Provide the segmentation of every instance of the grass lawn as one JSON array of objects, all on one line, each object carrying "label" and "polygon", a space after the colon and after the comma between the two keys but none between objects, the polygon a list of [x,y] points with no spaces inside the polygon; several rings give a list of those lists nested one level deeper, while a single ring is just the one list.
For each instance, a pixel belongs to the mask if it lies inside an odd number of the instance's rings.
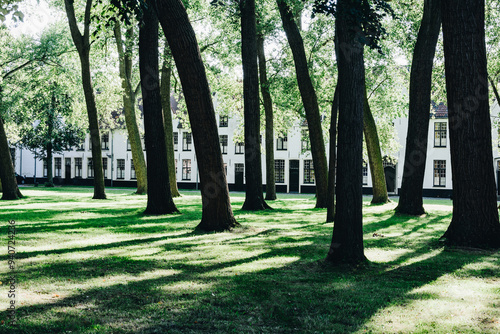
[{"label": "grass lawn", "polygon": [[[367,196],[364,205],[365,253],[372,264],[354,269],[330,267],[323,262],[330,244],[333,224],[325,224],[326,210],[313,209],[315,201],[310,195],[281,195],[279,200],[270,203],[275,210],[256,213],[241,211],[244,194],[231,194],[235,217],[243,226],[231,232],[202,234],[193,231],[201,218],[201,199],[198,192],[183,192],[183,197],[175,200],[181,214],[155,217],[142,216],[146,201],[146,196],[132,195],[132,189],[107,189],[108,200],[91,200],[92,188],[30,188],[21,189],[26,198],[18,201],[0,202],[1,231],[0,246],[0,333],[356,333],[500,333],[500,253],[466,249],[445,249],[438,241],[451,220],[451,200],[430,200],[426,202],[427,216],[418,218],[392,215],[395,203],[371,207]],[[10,271],[8,266],[7,241],[9,219],[16,222],[15,299],[8,297]],[[7,309],[13,299],[16,304],[17,328],[8,326]]]}]

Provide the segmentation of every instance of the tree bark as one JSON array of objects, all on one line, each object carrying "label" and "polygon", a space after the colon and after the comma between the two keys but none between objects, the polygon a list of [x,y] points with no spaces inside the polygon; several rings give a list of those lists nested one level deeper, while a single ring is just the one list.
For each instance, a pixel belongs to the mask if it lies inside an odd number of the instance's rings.
[{"label": "tree bark", "polygon": [[45,184],[46,187],[54,187],[53,178],[52,165],[53,155],[53,145],[52,141],[53,139],[54,121],[55,114],[54,116],[55,100],[55,93],[52,93],[51,104],[51,109],[47,111],[49,112],[47,120],[47,133],[48,135],[46,149],[46,153],[47,175],[47,181]]},{"label": "tree bark", "polygon": [[133,36],[134,32],[132,27],[127,28],[125,46],[123,45],[120,21],[116,21],[114,29],[114,33],[119,57],[119,73],[121,80],[122,90],[123,106],[125,117],[125,121],[129,139],[134,167],[136,172],[137,186],[136,194],[147,194],[147,173],[146,164],[142,147],[140,132],[137,124],[135,108],[136,98],[136,93],[132,84],[132,56]]},{"label": "tree bark", "polygon": [[245,156],[246,197],[242,209],[253,211],[271,209],[264,200],[262,182],[261,152],[260,147],[260,114],[259,91],[259,83],[257,58],[257,40],[256,29],[255,0],[240,0],[242,51],[243,77],[244,113]]},{"label": "tree bark", "polygon": [[266,156],[266,195],[265,200],[276,200],[275,168],[274,153],[274,126],[272,101],[269,84],[267,77],[266,60],[264,46],[264,38],[262,35],[258,35],[257,40],[257,49],[259,69],[259,75],[261,91],[265,113],[265,134]]},{"label": "tree bark", "polygon": [[170,186],[171,192],[173,197],[180,197],[181,195],[178,190],[177,183],[177,179],[175,165],[175,158],[173,138],[173,127],[171,107],[170,99],[172,66],[170,60],[166,57],[170,57],[168,47],[168,43],[165,46],[164,58],[161,71],[161,82],[160,86],[162,107],[164,120],[165,144],[166,144],[169,174]]},{"label": "tree bark", "polygon": [[406,141],[404,167],[399,203],[395,210],[397,213],[411,215],[421,215],[425,213],[423,205],[423,186],[427,153],[429,118],[431,99],[432,76],[433,62],[441,24],[441,0],[425,0],[423,16],[414,51],[410,76],[408,129]]},{"label": "tree bark", "polygon": [[319,108],[316,94],[310,76],[303,41],[299,30],[290,9],[284,0],[277,0],[283,26],[292,52],[295,65],[297,80],[305,111],[309,132],[316,183],[316,208],[327,208],[328,204],[328,184],[327,180],[328,174],[328,168]]},{"label": "tree bark", "polygon": [[163,124],[163,117],[161,103],[159,80],[158,47],[158,18],[151,8],[146,8],[144,12],[143,22],[140,27],[139,36],[139,62],[143,102],[145,134],[145,140],[147,160],[148,190],[148,199],[145,214],[159,215],[178,212],[171,195],[167,160],[167,152],[165,144],[165,136]]},{"label": "tree bark", "polygon": [[0,178],[3,192],[1,200],[15,200],[23,197],[19,190],[15,176],[15,173],[11,155],[3,120],[0,117]]},{"label": "tree bark", "polygon": [[229,192],[220,147],[214,108],[204,66],[202,60],[195,34],[188,17],[184,6],[180,0],[166,0],[152,2],[156,7],[159,19],[168,42],[178,70],[189,115],[196,153],[200,177],[200,186],[202,198],[202,219],[197,228],[208,231],[218,231],[229,230],[238,225],[234,217],[230,203]]},{"label": "tree bark", "polygon": [[330,145],[329,168],[328,181],[327,218],[326,222],[333,222],[335,213],[335,196],[336,174],[336,161],[337,131],[337,123],[339,103],[339,99],[338,97],[339,93],[338,84],[335,90],[334,97],[332,104],[331,114],[330,137]]},{"label": "tree bark", "polygon": [[371,112],[367,96],[365,91],[364,101],[363,124],[363,128],[367,149],[372,183],[373,195],[371,204],[381,204],[389,202],[386,182],[379,139],[375,121]]},{"label": "tree bark", "polygon": [[442,0],[442,11],[446,83],[447,92],[453,189],[453,216],[450,225],[442,238],[450,245],[483,248],[500,248],[500,226],[496,200],[496,194],[492,152],[491,123],[490,119],[484,22],[485,18],[485,0]]},{"label": "tree bark", "polygon": [[84,18],[84,34],[80,32],[76,19],[72,0],[65,0],[65,6],[73,41],[78,52],[81,64],[82,82],[85,98],[89,122],[90,139],[92,143],[92,156],[94,167],[94,194],[93,199],[106,199],[104,177],[102,161],[101,141],[99,129],[98,114],[95,99],[90,70],[90,60],[89,56],[90,50],[90,28],[92,0],[86,0],[86,6]]},{"label": "tree bark", "polygon": [[336,47],[336,52],[338,64],[339,114],[337,170],[338,175],[337,180],[337,200],[332,242],[326,260],[331,263],[357,264],[366,261],[364,254],[362,217],[362,170],[363,106],[365,91],[365,82],[363,46],[359,41],[363,38],[357,34],[362,31],[358,20],[352,17],[351,10],[357,0],[339,0],[337,4],[336,33],[338,40]]}]

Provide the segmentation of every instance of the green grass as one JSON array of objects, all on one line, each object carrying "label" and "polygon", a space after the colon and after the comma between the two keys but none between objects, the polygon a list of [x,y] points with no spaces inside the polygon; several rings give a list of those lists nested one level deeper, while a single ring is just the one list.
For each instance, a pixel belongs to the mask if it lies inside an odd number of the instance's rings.
[{"label": "green grass", "polygon": [[[147,197],[132,194],[132,189],[107,189],[108,200],[91,200],[91,188],[21,188],[27,198],[11,202],[0,202],[1,239],[0,268],[0,321],[0,333],[339,333],[500,333],[500,257],[498,253],[464,249],[445,249],[438,241],[451,219],[451,201],[435,200],[426,202],[427,216],[418,218],[392,215],[395,202],[380,206],[370,206],[368,196],[364,203],[365,253],[372,264],[356,268],[334,268],[323,263],[330,244],[333,225],[324,223],[326,210],[314,209],[314,198],[304,195],[283,195],[271,204],[276,210],[257,213],[242,211],[243,194],[231,194],[234,213],[242,227],[227,233],[200,233],[194,231],[201,218],[201,200],[198,192],[183,192],[183,197],[175,200],[181,214],[156,217],[142,216]],[[7,325],[8,289],[7,220],[16,220],[16,299],[18,324],[15,329]]]}]

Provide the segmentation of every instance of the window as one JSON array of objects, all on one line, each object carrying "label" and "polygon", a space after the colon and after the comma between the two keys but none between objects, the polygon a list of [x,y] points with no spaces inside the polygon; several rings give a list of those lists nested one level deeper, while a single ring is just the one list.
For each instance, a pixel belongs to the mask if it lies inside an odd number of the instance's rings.
[{"label": "window", "polygon": [[174,151],[177,151],[178,149],[178,134],[177,132],[173,132],[173,139]]},{"label": "window", "polygon": [[191,160],[189,159],[183,159],[182,162],[182,180],[191,180]]},{"label": "window", "polygon": [[81,178],[82,176],[82,158],[75,158],[75,178]]},{"label": "window", "polygon": [[117,179],[124,179],[125,177],[125,160],[123,159],[117,159]]},{"label": "window", "polygon": [[55,158],[54,161],[55,167],[55,171],[54,176],[57,177],[61,177],[62,175],[62,159],[60,158]]},{"label": "window", "polygon": [[224,168],[225,174],[227,177],[227,163],[224,163]]},{"label": "window", "polygon": [[87,177],[89,178],[93,178],[94,176],[94,169],[93,162],[92,158],[88,158],[88,164]]},{"label": "window", "polygon": [[285,160],[275,160],[275,182],[278,183],[284,183],[285,181]]},{"label": "window", "polygon": [[309,151],[310,149],[310,141],[308,131],[307,129],[302,129],[301,134],[301,145],[302,151]]},{"label": "window", "polygon": [[177,169],[178,171],[177,163],[177,159],[175,159],[175,173],[177,177]]},{"label": "window", "polygon": [[109,133],[104,133],[101,138],[101,149],[104,150],[109,150]]},{"label": "window", "polygon": [[279,137],[277,140],[277,150],[287,150],[287,136],[283,136],[285,137]]},{"label": "window", "polygon": [[446,160],[434,160],[434,186],[437,187],[445,187],[446,185]]},{"label": "window", "polygon": [[71,179],[71,158],[65,158],[65,177],[69,179],[70,177]]},{"label": "window", "polygon": [[228,116],[222,116],[222,114],[219,118],[219,127],[228,127]]},{"label": "window", "polygon": [[107,158],[102,158],[103,171],[104,177],[104,178],[108,178],[108,162]]},{"label": "window", "polygon": [[311,160],[304,160],[304,183],[308,183],[310,184],[315,182],[315,179],[313,161]]},{"label": "window", "polygon": [[191,133],[185,132],[183,132],[183,145],[182,150],[185,151],[191,151],[192,137]]},{"label": "window", "polygon": [[131,144],[129,139],[127,137],[127,151],[131,151]]},{"label": "window", "polygon": [[131,174],[130,178],[132,179],[136,179],[137,178],[136,175],[135,167],[133,161],[133,159],[131,159],[131,169],[130,176]]},{"label": "window", "polygon": [[221,149],[222,154],[227,154],[228,140],[228,136],[226,135],[219,135],[219,138]]},{"label": "window", "polygon": [[89,137],[89,149],[87,150],[92,151],[92,139],[93,138]]},{"label": "window", "polygon": [[362,179],[363,185],[367,185],[368,177],[368,167],[366,162],[364,161],[363,160],[362,171]]},{"label": "window", "polygon": [[48,168],[47,163],[47,159],[44,158],[43,161],[43,177],[47,177],[48,173],[47,174]]},{"label": "window", "polygon": [[244,154],[244,143],[242,142],[237,142],[235,145],[235,154]]},{"label": "window", "polygon": [[447,128],[445,127],[447,126],[446,122],[438,122],[434,123],[434,147],[446,147]]}]

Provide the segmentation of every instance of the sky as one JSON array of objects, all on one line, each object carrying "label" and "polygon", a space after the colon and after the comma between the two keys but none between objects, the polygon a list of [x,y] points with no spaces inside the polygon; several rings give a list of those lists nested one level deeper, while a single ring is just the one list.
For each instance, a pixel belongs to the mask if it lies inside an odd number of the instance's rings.
[{"label": "sky", "polygon": [[14,36],[18,36],[22,34],[27,34],[33,36],[39,36],[45,27],[50,23],[59,20],[60,14],[49,8],[48,3],[44,0],[25,0],[20,5],[20,10],[24,15],[23,22],[15,22],[9,18],[5,22]]}]

